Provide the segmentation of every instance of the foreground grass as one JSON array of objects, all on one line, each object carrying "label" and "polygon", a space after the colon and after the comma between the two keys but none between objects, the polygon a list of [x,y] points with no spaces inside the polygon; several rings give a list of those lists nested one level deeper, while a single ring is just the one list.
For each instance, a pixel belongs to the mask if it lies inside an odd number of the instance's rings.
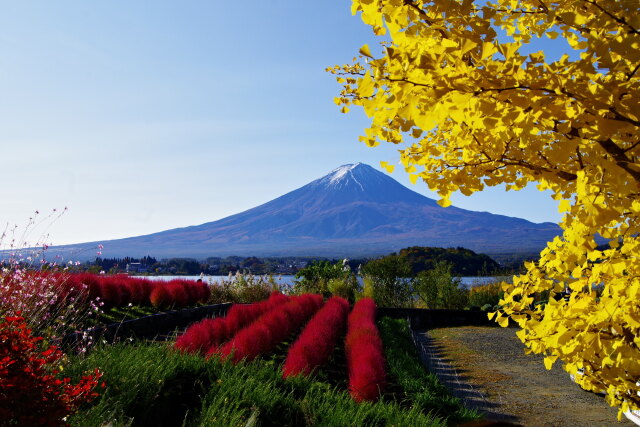
[{"label": "foreground grass", "polygon": [[423,412],[433,414],[445,419],[450,423],[455,424],[482,418],[476,411],[466,409],[458,398],[453,397],[447,389],[441,384],[436,375],[426,371],[419,361],[417,351],[411,337],[408,322],[403,319],[384,318],[379,323],[380,334],[385,344],[385,357],[387,361],[389,376],[393,378],[403,391],[405,402],[413,407],[419,408]]},{"label": "foreground grass", "polygon": [[115,307],[100,313],[96,321],[96,324],[104,324],[117,323],[142,317],[162,312],[162,311],[150,306],[145,306],[133,305],[129,307]]},{"label": "foreground grass", "polygon": [[130,345],[120,344],[98,348],[84,359],[74,359],[63,373],[78,378],[83,372],[98,367],[105,373],[103,379],[107,385],[93,404],[71,417],[69,421],[72,425],[85,426],[111,425],[115,426],[237,426],[244,425],[313,426],[389,425],[402,426],[443,426],[451,422],[478,418],[475,414],[466,412],[441,386],[427,375],[406,344],[411,344],[406,323],[385,319],[380,326],[389,362],[390,391],[377,403],[355,404],[344,388],[319,379],[328,376],[320,372],[313,378],[296,378],[283,380],[280,375],[280,357],[235,366],[214,360],[207,361],[201,357],[177,353],[165,344],[153,343]]}]

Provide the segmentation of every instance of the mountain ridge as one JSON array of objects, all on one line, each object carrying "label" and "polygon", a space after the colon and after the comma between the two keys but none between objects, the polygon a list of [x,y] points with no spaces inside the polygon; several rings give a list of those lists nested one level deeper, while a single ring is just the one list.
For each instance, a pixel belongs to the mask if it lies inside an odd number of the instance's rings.
[{"label": "mountain ridge", "polygon": [[[410,246],[464,247],[480,252],[527,252],[541,250],[548,240],[559,234],[560,228],[554,223],[534,223],[523,219],[484,212],[470,211],[455,207],[442,208],[434,200],[408,189],[387,175],[363,163],[340,166],[324,176],[268,202],[242,212],[218,220],[196,225],[166,230],[151,234],[101,242],[105,246],[104,257],[125,256],[184,257],[203,258],[210,256],[246,255],[265,256],[297,255],[304,256],[367,256],[384,254]],[[99,242],[91,242],[74,245],[65,245],[66,249],[81,250]]]}]

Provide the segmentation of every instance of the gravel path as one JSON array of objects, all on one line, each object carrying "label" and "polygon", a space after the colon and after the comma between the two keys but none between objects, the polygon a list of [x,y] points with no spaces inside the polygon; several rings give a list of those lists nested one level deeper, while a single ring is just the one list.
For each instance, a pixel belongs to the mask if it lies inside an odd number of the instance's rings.
[{"label": "gravel path", "polygon": [[601,396],[584,391],[570,380],[569,376],[557,362],[549,372],[544,367],[541,355],[524,355],[524,347],[515,334],[518,329],[491,327],[458,327],[434,329],[413,337],[425,352],[426,361],[454,393],[467,401],[469,405],[486,413],[489,419],[509,421],[527,426],[617,426],[636,426],[624,417],[622,422],[616,422],[617,409],[609,407]]}]

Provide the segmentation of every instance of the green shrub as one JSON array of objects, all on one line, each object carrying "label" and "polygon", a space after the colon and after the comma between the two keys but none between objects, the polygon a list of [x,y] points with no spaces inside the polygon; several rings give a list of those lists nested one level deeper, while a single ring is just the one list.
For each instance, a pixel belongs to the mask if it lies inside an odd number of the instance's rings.
[{"label": "green shrub", "polygon": [[249,274],[245,275],[238,273],[234,277],[230,275],[228,279],[217,282],[210,285],[211,295],[208,302],[214,304],[226,302],[247,303],[257,302],[266,299],[274,291],[280,291],[279,286],[272,276],[262,276]]},{"label": "green shrub", "polygon": [[462,309],[466,307],[468,303],[468,291],[460,287],[460,279],[453,277],[451,271],[452,267],[450,263],[444,262],[437,262],[433,269],[421,272],[417,275],[413,281],[414,290],[426,307],[432,309]]},{"label": "green shrub", "polygon": [[297,294],[308,293],[317,293],[329,298],[333,293],[330,286],[342,293],[335,293],[337,295],[346,298],[353,293],[352,301],[357,290],[357,280],[345,260],[333,264],[329,261],[316,261],[297,272],[294,279],[294,289]]},{"label": "green shrub", "polygon": [[370,261],[362,267],[362,272],[367,284],[367,292],[371,294],[377,305],[388,307],[408,307],[412,306],[411,271],[410,267],[406,260],[395,255],[391,255],[386,257]]},{"label": "green shrub", "polygon": [[489,310],[498,305],[504,294],[504,292],[500,283],[492,283],[484,285],[472,287],[469,292],[469,305],[473,307],[482,307],[483,311],[485,306],[489,306]]},{"label": "green shrub", "polygon": [[331,295],[338,296],[344,298],[352,303],[355,302],[355,297],[358,292],[359,288],[357,280],[355,276],[351,276],[347,278],[342,278],[330,279],[327,283],[327,288]]}]

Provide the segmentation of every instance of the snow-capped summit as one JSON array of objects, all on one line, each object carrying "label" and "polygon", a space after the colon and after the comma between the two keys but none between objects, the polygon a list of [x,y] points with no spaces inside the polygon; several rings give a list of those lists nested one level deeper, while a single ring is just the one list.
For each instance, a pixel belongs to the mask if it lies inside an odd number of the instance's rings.
[{"label": "snow-capped summit", "polygon": [[349,164],[341,166],[335,169],[322,180],[328,179],[330,184],[337,185],[346,182],[350,179],[359,184],[362,189],[362,185],[358,181],[353,171],[362,163],[358,163],[354,164]]},{"label": "snow-capped summit", "polygon": [[[109,257],[120,256],[190,257],[203,258],[208,256],[249,255],[264,256],[297,255],[338,257],[347,256],[361,256],[385,254],[409,246],[465,247],[474,250],[489,253],[541,250],[548,240],[559,234],[559,227],[551,223],[536,224],[522,219],[465,210],[453,207],[441,208],[435,201],[405,187],[387,175],[362,162],[340,166],[325,176],[260,206],[216,221],[194,226],[169,230],[149,235],[104,242],[104,255]],[[84,245],[73,245],[77,250]]]},{"label": "snow-capped summit", "polygon": [[[328,203],[353,201],[357,200],[371,202],[381,202],[385,203],[410,199],[434,202],[403,186],[389,176],[364,163],[357,163],[340,166],[325,176],[312,182],[308,186],[310,191],[314,186],[314,194]],[[316,194],[320,190],[324,194]],[[333,201],[326,200],[329,196]]]}]

